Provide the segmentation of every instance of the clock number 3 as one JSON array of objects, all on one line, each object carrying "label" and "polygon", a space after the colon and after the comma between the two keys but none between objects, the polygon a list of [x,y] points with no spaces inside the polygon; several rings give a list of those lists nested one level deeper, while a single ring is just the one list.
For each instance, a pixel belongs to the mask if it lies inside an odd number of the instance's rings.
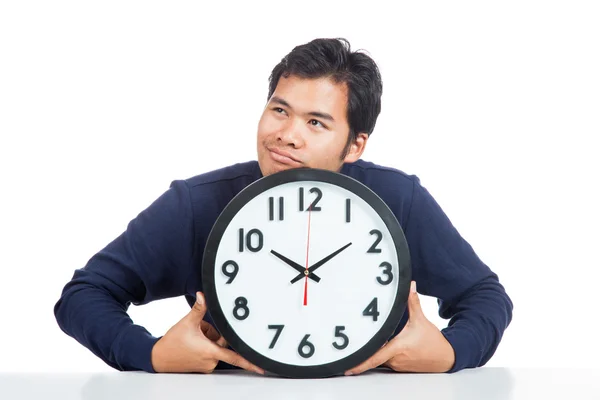
[{"label": "clock number 3", "polygon": [[387,285],[392,282],[393,278],[393,275],[391,271],[392,267],[391,263],[386,262],[382,262],[379,266],[380,268],[384,268],[383,270],[383,274],[384,274],[386,278],[385,280],[380,277],[377,277],[377,282],[383,285]]}]

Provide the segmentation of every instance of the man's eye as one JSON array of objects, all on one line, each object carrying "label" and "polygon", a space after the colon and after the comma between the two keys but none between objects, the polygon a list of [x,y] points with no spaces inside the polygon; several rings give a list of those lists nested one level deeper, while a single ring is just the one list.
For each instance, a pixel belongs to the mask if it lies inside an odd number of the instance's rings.
[{"label": "man's eye", "polygon": [[272,109],[276,112],[282,114],[280,113],[285,113],[285,109],[284,111],[281,107],[275,107]]},{"label": "man's eye", "polygon": [[309,121],[311,125],[315,126],[319,126],[324,127],[324,126],[320,121],[313,119]]}]

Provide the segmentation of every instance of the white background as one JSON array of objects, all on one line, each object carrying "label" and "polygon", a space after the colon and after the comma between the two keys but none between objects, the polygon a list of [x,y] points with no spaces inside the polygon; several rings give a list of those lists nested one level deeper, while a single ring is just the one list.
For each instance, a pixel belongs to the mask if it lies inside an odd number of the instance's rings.
[{"label": "white background", "polygon": [[[347,37],[355,49],[366,49],[379,65],[384,79],[383,110],[363,158],[418,175],[477,253],[500,277],[515,305],[514,318],[489,366],[596,366],[600,353],[598,338],[599,223],[598,136],[600,132],[600,7],[597,1],[429,1],[400,3],[371,1],[233,2],[121,1],[22,1],[0,3],[0,271],[0,371],[108,371],[112,369],[58,329],[52,309],[72,273],[121,232],[129,221],[168,188],[169,183],[239,161],[254,159],[256,125],[266,100],[269,72],[293,47],[319,37]],[[133,320],[159,336],[190,310],[182,297],[131,308]],[[446,323],[437,317],[435,299],[422,298],[426,315],[441,328]]]}]

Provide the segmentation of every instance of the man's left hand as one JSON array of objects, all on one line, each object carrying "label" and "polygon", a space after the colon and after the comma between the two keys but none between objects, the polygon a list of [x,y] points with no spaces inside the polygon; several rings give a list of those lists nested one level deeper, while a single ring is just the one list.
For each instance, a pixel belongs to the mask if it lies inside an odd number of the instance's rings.
[{"label": "man's left hand", "polygon": [[412,281],[407,305],[409,314],[408,322],[399,334],[388,342],[366,361],[347,371],[345,375],[355,375],[382,365],[390,368],[395,371],[410,372],[446,372],[453,367],[455,360],[455,355],[452,347],[437,327],[426,318],[422,310],[416,288],[416,283]]}]

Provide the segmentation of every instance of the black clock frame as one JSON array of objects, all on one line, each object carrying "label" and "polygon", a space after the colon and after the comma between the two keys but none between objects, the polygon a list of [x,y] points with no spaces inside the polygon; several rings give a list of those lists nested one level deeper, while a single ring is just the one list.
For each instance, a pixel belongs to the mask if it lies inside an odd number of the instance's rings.
[{"label": "black clock frame", "polygon": [[[245,188],[233,198],[220,214],[210,232],[205,248],[202,264],[202,274],[203,290],[209,312],[218,330],[232,348],[249,361],[271,373],[291,378],[321,378],[339,375],[361,363],[374,354],[392,336],[406,309],[411,279],[411,266],[408,245],[401,227],[393,213],[381,198],[361,182],[342,174],[326,170],[310,168],[297,168],[280,172],[261,178]],[[256,351],[243,341],[228,322],[217,299],[215,277],[215,264],[218,247],[226,228],[238,212],[251,200],[265,191],[282,184],[300,181],[312,181],[323,182],[339,186],[362,198],[379,214],[392,236],[398,258],[399,274],[398,288],[392,309],[387,319],[379,330],[363,347],[344,358],[327,364],[304,366],[282,363],[271,359]]]}]

